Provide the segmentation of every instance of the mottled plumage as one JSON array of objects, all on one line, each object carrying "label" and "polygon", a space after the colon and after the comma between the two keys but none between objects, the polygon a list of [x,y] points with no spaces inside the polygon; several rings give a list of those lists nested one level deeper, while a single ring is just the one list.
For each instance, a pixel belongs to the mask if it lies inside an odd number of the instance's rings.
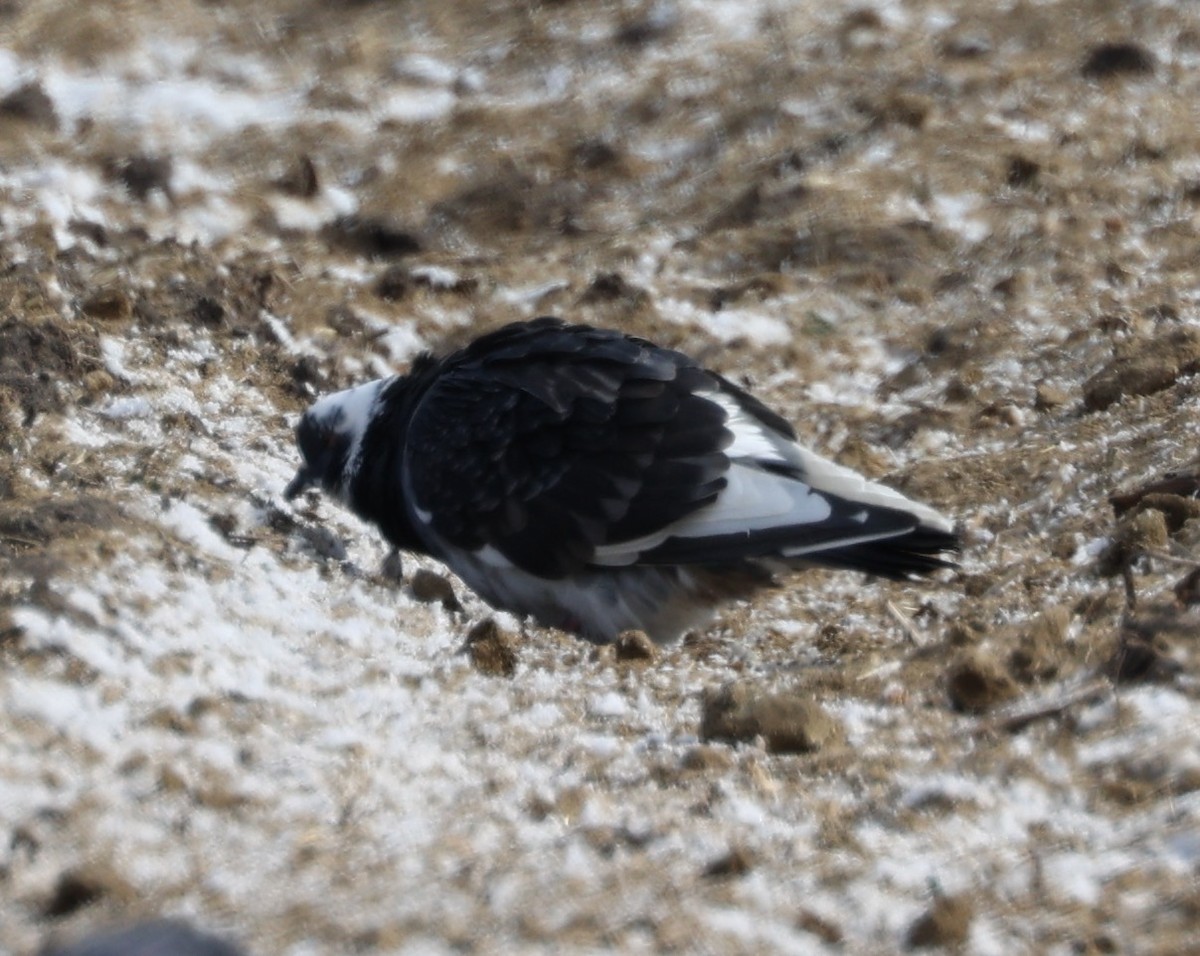
[{"label": "mottled plumage", "polygon": [[386,378],[320,399],[303,417],[296,431],[304,463],[286,494],[317,484],[381,530],[397,548],[436,556],[491,604],[604,642],[633,627],[666,641],[707,619],[713,602],[769,582],[773,571],[816,563],[903,579],[948,565],[942,556],[959,546],[950,523],[935,511],[801,448],[790,425],[745,391],[684,355],[617,332],[543,318],[502,327],[443,359],[421,355],[407,375]]}]

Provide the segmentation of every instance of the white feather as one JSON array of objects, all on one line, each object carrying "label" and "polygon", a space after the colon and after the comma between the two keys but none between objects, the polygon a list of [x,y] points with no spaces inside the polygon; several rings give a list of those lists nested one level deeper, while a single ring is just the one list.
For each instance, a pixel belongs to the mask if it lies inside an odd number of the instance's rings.
[{"label": "white feather", "polygon": [[803,482],[735,462],[727,473],[727,484],[715,501],[682,519],[643,537],[598,547],[593,558],[594,563],[612,566],[630,565],[642,555],[672,537],[696,538],[749,532],[777,527],[819,523],[829,518],[832,509],[828,501]]},{"label": "white feather", "polygon": [[923,524],[935,529],[948,532],[953,530],[953,523],[932,508],[908,498],[896,490],[872,481],[857,473],[809,451],[793,443],[804,478],[818,491],[828,492],[844,499],[867,506],[884,507],[910,513]]},{"label": "white feather", "polygon": [[376,380],[323,397],[312,406],[308,414],[317,420],[326,422],[340,433],[349,436],[350,441],[346,462],[337,496],[345,503],[351,482],[360,465],[363,438],[374,414],[384,388],[392,379],[387,378]]},{"label": "white feather", "polygon": [[812,452],[758,421],[743,409],[731,395],[715,394],[709,398],[720,405],[729,415],[725,425],[734,435],[734,441],[725,451],[732,460],[740,457],[751,458],[761,462],[773,462],[797,468],[816,492],[828,492],[844,499],[870,506],[879,506],[908,512],[923,523],[939,530],[952,532],[953,523],[931,508],[908,498],[893,489],[870,480],[851,470]]},{"label": "white feather", "polygon": [[724,451],[731,459],[746,458],[786,465],[795,463],[796,445],[784,436],[765,425],[746,412],[733,396],[717,392],[706,396],[711,401],[723,408],[728,415],[724,425],[734,435],[734,442]]}]

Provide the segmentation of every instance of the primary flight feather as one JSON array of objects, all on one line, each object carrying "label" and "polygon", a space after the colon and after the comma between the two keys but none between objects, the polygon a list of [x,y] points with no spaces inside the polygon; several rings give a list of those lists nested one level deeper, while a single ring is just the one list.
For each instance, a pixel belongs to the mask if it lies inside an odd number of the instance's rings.
[{"label": "primary flight feather", "polygon": [[441,360],[422,354],[407,375],[382,379],[322,398],[305,413],[296,430],[303,463],[285,493],[289,499],[315,484],[377,527],[394,547],[439,558],[490,604],[602,642],[635,627],[664,642],[707,620],[715,603],[771,582],[772,571],[817,564],[903,579],[946,567],[959,542],[950,522],[934,510],[802,448],[789,424],[750,394],[685,355],[618,332],[543,318],[502,327]]}]

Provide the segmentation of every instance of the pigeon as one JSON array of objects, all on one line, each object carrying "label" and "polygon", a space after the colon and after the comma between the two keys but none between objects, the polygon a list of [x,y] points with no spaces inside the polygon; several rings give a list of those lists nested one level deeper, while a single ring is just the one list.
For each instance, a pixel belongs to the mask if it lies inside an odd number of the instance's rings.
[{"label": "pigeon", "polygon": [[289,500],[314,485],[377,528],[394,548],[435,557],[492,606],[603,644],[635,629],[664,644],[706,623],[723,600],[747,597],[787,570],[820,564],[903,581],[951,566],[960,541],[951,522],[933,509],[801,447],[790,423],[743,389],[682,353],[621,332],[544,317],[500,327],[440,360],[428,352],[417,357],[406,375],[395,375],[322,397],[303,414],[295,431],[303,462],[284,494]]}]

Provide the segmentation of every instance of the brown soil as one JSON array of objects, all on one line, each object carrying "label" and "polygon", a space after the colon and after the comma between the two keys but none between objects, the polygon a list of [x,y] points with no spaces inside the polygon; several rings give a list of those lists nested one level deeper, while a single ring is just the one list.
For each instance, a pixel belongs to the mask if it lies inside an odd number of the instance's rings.
[{"label": "brown soil", "polygon": [[[6,46],[26,69],[0,89],[0,843],[0,950],[22,954],[118,920],[180,914],[244,941],[251,952],[888,951],[1183,953],[1197,948],[1200,809],[1197,458],[1200,351],[1200,12],[1185,4],[753,3],[182,2],[93,5],[34,0],[0,4]],[[501,620],[431,562],[385,560],[383,544],[329,504],[282,504],[295,417],[317,395],[405,365],[419,347],[450,348],[502,322],[548,313],[616,327],[692,352],[779,408],[813,447],[957,516],[967,544],[959,571],[910,587],[814,570],[668,649],[631,639],[604,653],[564,634]],[[159,76],[223,97],[219,123]],[[241,96],[267,104],[241,121]]]}]

